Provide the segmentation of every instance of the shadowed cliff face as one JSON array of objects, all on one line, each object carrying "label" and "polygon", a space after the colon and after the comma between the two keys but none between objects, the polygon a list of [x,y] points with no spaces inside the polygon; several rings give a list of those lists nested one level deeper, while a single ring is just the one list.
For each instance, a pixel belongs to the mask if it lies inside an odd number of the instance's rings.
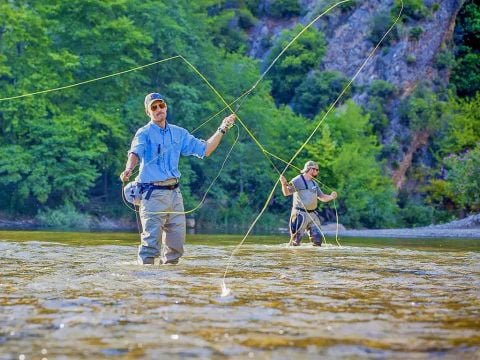
[{"label": "shadowed cliff face", "polygon": [[[448,84],[450,74],[448,68],[436,66],[437,58],[443,51],[451,52],[452,40],[456,17],[465,0],[424,0],[420,15],[413,13],[415,7],[404,8],[402,13],[404,17],[398,21],[388,37],[383,41],[354,81],[355,89],[353,96],[354,102],[367,108],[370,100],[367,92],[369,84],[375,80],[383,80],[395,86],[395,96],[386,99],[389,122],[380,140],[384,144],[398,143],[404,149],[390,156],[397,162],[401,164],[400,169],[393,172],[393,180],[397,188],[402,188],[406,181],[407,172],[417,151],[428,146],[429,140],[428,136],[420,141],[415,141],[420,134],[413,134],[411,129],[400,121],[399,109],[403,99],[412,93],[419,84],[442,88]],[[317,21],[314,26],[324,33],[327,41],[327,51],[318,70],[337,71],[349,79],[353,78],[378,42],[394,23],[399,13],[394,0],[353,0],[335,8]],[[263,38],[275,39],[282,29],[289,29],[299,23],[306,25],[330,6],[339,2],[335,0],[299,0],[302,10],[302,17],[278,20],[263,18],[256,26],[251,35],[252,43],[250,55],[264,59],[270,48],[261,46]]]},{"label": "shadowed cliff face", "polygon": [[[374,80],[381,79],[394,84],[402,95],[408,95],[419,81],[431,80],[439,76],[448,82],[448,72],[439,73],[435,66],[436,57],[443,47],[452,37],[455,20],[464,0],[424,0],[427,14],[419,20],[398,21],[396,30],[396,39],[382,44],[355,80],[356,85],[365,85]],[[325,33],[329,45],[322,64],[322,70],[339,71],[349,78],[355,74],[376,44],[371,39],[372,28],[375,18],[382,14],[386,16],[390,15],[394,6],[394,0],[359,0],[350,9],[344,10],[338,7],[329,12],[314,25]],[[318,1],[304,0],[300,2],[305,15],[300,18],[277,20],[262,18],[250,35],[251,41],[250,56],[264,58],[269,49],[262,47],[262,40],[270,37],[275,38],[281,30],[291,28],[298,23],[306,24],[334,3],[334,1]],[[421,28],[421,34],[416,38],[411,39],[410,32],[413,28]],[[382,34],[393,24],[392,20],[386,22]]]},{"label": "shadowed cliff face", "polygon": [[[417,21],[408,21],[398,27],[398,40],[392,42],[388,45],[382,45],[356,79],[356,83],[363,85],[377,79],[385,80],[395,85],[403,95],[408,95],[419,81],[431,80],[439,75],[444,77],[448,74],[439,74],[434,66],[437,55],[441,50],[442,45],[451,40],[456,16],[464,1],[458,0],[451,0],[435,1],[425,1],[429,13],[424,18]],[[334,70],[342,72],[348,77],[352,77],[375,45],[369,38],[374,17],[382,13],[390,13],[393,6],[394,0],[369,0],[361,3],[342,24],[336,27],[328,41],[328,49],[324,61],[325,70]],[[410,30],[415,27],[424,30],[417,40],[409,37]],[[434,11],[433,7],[435,3],[438,9]]]}]

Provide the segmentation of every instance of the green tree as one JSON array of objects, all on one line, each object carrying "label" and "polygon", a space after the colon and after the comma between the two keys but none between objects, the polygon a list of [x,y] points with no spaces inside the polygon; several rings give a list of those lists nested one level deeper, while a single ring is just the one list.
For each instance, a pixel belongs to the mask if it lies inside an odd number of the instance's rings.
[{"label": "green tree", "polygon": [[419,86],[407,99],[402,105],[401,110],[401,116],[404,123],[414,132],[425,131],[432,132],[440,127],[441,113],[442,113],[441,102],[437,100],[437,95],[430,89],[424,86]]},{"label": "green tree", "polygon": [[478,161],[478,144],[480,140],[480,94],[472,99],[460,99],[452,95],[448,101],[442,105],[442,124],[441,129],[433,139],[431,149],[437,159],[435,176],[425,187],[426,201],[439,209],[443,209],[456,216],[461,215],[468,211],[478,210],[477,197],[473,192],[478,192],[478,172],[474,167]]},{"label": "green tree", "polygon": [[380,139],[384,136],[385,131],[388,129],[389,121],[388,113],[389,105],[395,94],[395,86],[384,80],[373,80],[367,91],[369,95],[369,100],[365,107],[370,117],[370,122],[374,131]]},{"label": "green tree", "polygon": [[458,95],[464,97],[471,97],[478,93],[480,89],[480,54],[476,53],[470,53],[458,59],[452,73],[452,81],[455,85],[457,90]]},{"label": "green tree", "polygon": [[455,49],[456,63],[453,67],[451,81],[456,88],[458,95],[464,97],[473,97],[479,91],[480,75],[480,48],[478,44],[480,44],[480,4],[474,0],[467,0],[457,16],[455,31],[456,47]]},{"label": "green tree", "polygon": [[287,18],[300,15],[301,8],[298,0],[273,0],[270,4],[268,8],[269,15],[273,17],[280,18]]},{"label": "green tree", "polygon": [[468,211],[476,212],[480,211],[480,142],[471,150],[461,155],[453,155],[444,160],[448,168],[447,180],[454,193],[452,200],[457,204],[459,208]]},{"label": "green tree", "polygon": [[[293,107],[295,111],[309,118],[313,118],[322,110],[326,110],[337,98],[348,83],[348,79],[339,72],[320,71],[315,71],[308,75],[305,79],[295,90],[295,95],[293,99]],[[343,96],[343,98],[347,98],[351,92],[349,88]]]},{"label": "green tree", "polygon": [[[270,72],[270,76],[272,80],[272,94],[276,101],[280,103],[287,104],[291,102],[297,88],[304,80],[309,71],[313,70],[320,62],[326,51],[326,43],[323,34],[314,28],[309,28],[286,51],[282,57],[280,57]],[[303,28],[300,24],[291,29],[283,31],[270,51],[270,55],[267,57],[266,64],[271,64],[274,60],[288,44]]]},{"label": "green tree", "polygon": [[395,222],[395,216],[397,212],[394,189],[390,179],[383,175],[381,165],[376,159],[379,155],[381,149],[377,142],[376,138],[371,132],[368,116],[362,114],[362,109],[349,100],[346,104],[327,117],[326,121],[331,129],[332,137],[336,142],[338,152],[332,165],[333,183],[339,194],[339,202],[341,206],[342,222],[349,226],[356,227],[364,226],[374,228],[392,226]]},{"label": "green tree", "polygon": [[394,0],[394,6],[391,12],[392,16],[396,17],[402,7],[403,7],[402,19],[405,21],[412,20],[419,20],[423,18],[428,14],[428,10],[424,4],[424,0]]},{"label": "green tree", "polygon": [[437,145],[438,151],[441,157],[454,153],[461,153],[469,149],[473,149],[480,139],[480,94],[478,94],[472,99],[459,99],[453,96],[443,105],[442,112],[442,119],[445,124],[443,134],[437,141]]},{"label": "green tree", "polygon": [[[388,12],[381,12],[373,16],[371,24],[370,33],[368,38],[372,43],[376,44],[382,39],[384,35],[393,23],[393,20],[391,16]],[[388,45],[394,40],[398,38],[398,31],[396,26],[385,38],[382,45]]]}]

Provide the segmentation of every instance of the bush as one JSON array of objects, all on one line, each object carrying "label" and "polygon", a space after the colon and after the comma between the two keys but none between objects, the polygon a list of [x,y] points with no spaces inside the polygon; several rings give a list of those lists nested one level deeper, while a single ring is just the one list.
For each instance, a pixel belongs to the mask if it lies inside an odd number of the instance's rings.
[{"label": "bush", "polygon": [[[370,34],[368,38],[372,43],[376,44],[379,42],[390,27],[392,25],[393,21],[390,15],[386,12],[382,12],[374,16],[372,20]],[[398,38],[398,31],[396,26],[388,35],[383,41],[383,46],[390,44],[394,40]]]},{"label": "bush", "polygon": [[435,66],[438,70],[451,69],[455,64],[455,60],[452,52],[445,50],[441,50],[437,55],[435,61]]},{"label": "bush", "polygon": [[[211,33],[212,42],[229,52],[240,52],[244,50],[247,37],[244,31],[239,31],[235,25],[239,24],[240,19],[236,17],[236,14],[234,10],[226,10],[215,16],[210,17],[208,21]],[[245,17],[242,17],[242,21],[245,21]]]},{"label": "bush", "polygon": [[[270,73],[272,80],[272,95],[278,103],[289,104],[292,100],[296,89],[304,80],[307,74],[319,65],[326,50],[326,42],[323,34],[314,28],[309,28],[296,40],[278,60]],[[270,64],[296,35],[303,29],[303,25],[297,25],[293,29],[283,31],[272,48],[264,64]]]},{"label": "bush", "polygon": [[445,159],[445,163],[449,169],[448,173],[447,180],[456,191],[454,201],[458,204],[460,208],[469,209],[473,211],[480,211],[480,205],[480,142],[475,148],[462,155],[454,155]]},{"label": "bush", "polygon": [[426,131],[432,133],[440,128],[442,116],[442,110],[441,103],[438,99],[436,93],[424,86],[418,86],[416,90],[407,98],[403,102],[400,107],[401,122],[409,127],[413,132]]},{"label": "bush", "polygon": [[388,117],[385,112],[383,99],[379,98],[372,98],[368,104],[367,110],[370,115],[370,124],[372,125],[374,133],[378,136],[383,136],[387,129],[388,129],[389,121]]},{"label": "bush", "polygon": [[480,89],[480,54],[471,53],[457,60],[457,62],[452,72],[451,78],[452,82],[456,87],[458,95],[462,97],[473,97]]},{"label": "bush", "polygon": [[265,14],[265,4],[263,1],[255,0],[245,0],[245,4],[247,8],[254,16],[259,17]]},{"label": "bush", "polygon": [[404,208],[400,209],[400,215],[403,225],[407,227],[413,227],[426,226],[432,224],[434,216],[434,211],[432,207],[426,206],[409,200]]},{"label": "bush", "polygon": [[447,207],[452,208],[453,200],[455,197],[455,192],[450,183],[442,179],[432,179],[424,188],[426,195],[426,203],[430,204],[436,208],[443,208]]},{"label": "bush", "polygon": [[350,1],[340,4],[339,7],[340,8],[342,12],[346,12],[350,11],[354,9],[358,6],[358,4],[357,0],[350,0]]},{"label": "bush", "polygon": [[[402,20],[419,20],[423,18],[428,14],[428,10],[425,6],[422,0],[403,0],[403,7]],[[400,10],[402,6],[402,0],[395,0],[395,5],[393,8],[391,13],[393,17],[396,17]]]},{"label": "bush", "polygon": [[409,54],[407,55],[405,60],[406,60],[407,65],[413,65],[416,61],[416,56],[412,54]]},{"label": "bush", "polygon": [[455,31],[456,35],[455,36],[459,41],[459,45],[462,45],[474,51],[478,51],[480,49],[478,45],[480,42],[480,32],[479,30],[480,26],[479,22],[480,14],[480,4],[478,4],[478,1],[467,1],[460,11],[457,16]]},{"label": "bush", "polygon": [[423,28],[420,26],[416,26],[412,28],[411,28],[409,32],[409,39],[411,40],[418,41],[423,32]]},{"label": "bush", "polygon": [[77,211],[75,207],[71,204],[68,203],[56,209],[48,209],[39,212],[36,218],[40,225],[40,226],[58,229],[89,229],[90,227],[91,220],[90,216],[81,213]]},{"label": "bush", "polygon": [[239,11],[238,16],[238,23],[239,27],[245,30],[248,30],[254,26],[256,21],[255,17],[254,17],[250,11],[246,9],[243,9]]},{"label": "bush", "polygon": [[[331,105],[337,98],[348,82],[348,79],[338,72],[315,72],[304,80],[296,90],[293,100],[293,107],[295,111],[307,117],[312,118],[316,116],[320,111],[325,109]],[[344,96],[344,99],[350,95],[348,90]]]},{"label": "bush", "polygon": [[379,97],[383,99],[389,98],[391,96],[395,94],[395,86],[387,81],[381,80],[373,80],[368,89],[368,93],[370,96]]},{"label": "bush", "polygon": [[272,17],[279,18],[291,17],[300,15],[300,11],[301,9],[298,0],[273,0],[269,7],[269,12]]},{"label": "bush", "polygon": [[[345,225],[358,228],[364,226],[373,228],[394,226],[396,212],[395,193],[391,180],[382,174],[381,164],[377,160],[381,149],[378,144],[375,136],[371,135],[371,127],[369,123],[369,117],[363,113],[362,109],[349,100],[340,108],[329,116],[326,121],[331,129],[331,138],[335,140],[337,152],[333,156],[332,171],[334,178],[328,180],[334,185],[339,194],[340,214],[342,214],[342,221]],[[322,149],[317,149],[318,153],[322,155]]]}]

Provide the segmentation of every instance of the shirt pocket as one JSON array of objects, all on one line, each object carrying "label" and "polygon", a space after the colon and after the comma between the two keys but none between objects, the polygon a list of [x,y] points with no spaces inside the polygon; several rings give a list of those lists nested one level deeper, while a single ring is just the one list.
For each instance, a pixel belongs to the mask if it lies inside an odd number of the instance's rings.
[{"label": "shirt pocket", "polygon": [[178,168],[178,165],[181,153],[181,143],[179,139],[173,138],[170,143],[168,149],[166,149],[168,152],[168,158],[171,169],[175,169]]},{"label": "shirt pocket", "polygon": [[145,144],[144,157],[145,155],[145,162],[147,163],[151,161],[153,157],[152,148],[152,143],[150,139],[151,138],[147,138]]}]

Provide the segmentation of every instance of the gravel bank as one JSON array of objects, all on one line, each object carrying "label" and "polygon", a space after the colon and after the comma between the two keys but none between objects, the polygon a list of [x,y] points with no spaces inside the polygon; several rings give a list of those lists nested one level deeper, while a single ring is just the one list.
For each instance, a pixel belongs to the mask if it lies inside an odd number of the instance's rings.
[{"label": "gravel bank", "polygon": [[[372,238],[373,237],[396,238],[451,238],[468,239],[466,238],[480,239],[480,228],[476,229],[440,229],[418,228],[413,229],[389,229],[367,230],[349,230],[339,231],[339,236],[350,237]],[[325,234],[331,236],[335,235],[335,231],[326,231]]]},{"label": "gravel bank", "polygon": [[[476,214],[460,220],[455,221],[445,224],[414,228],[388,229],[360,230],[355,230],[341,229],[338,234],[341,236],[350,237],[380,237],[419,238],[429,238],[433,237],[440,238],[469,238],[480,239],[480,214]],[[328,229],[325,233],[327,235],[335,235],[335,231],[330,225]]]}]

